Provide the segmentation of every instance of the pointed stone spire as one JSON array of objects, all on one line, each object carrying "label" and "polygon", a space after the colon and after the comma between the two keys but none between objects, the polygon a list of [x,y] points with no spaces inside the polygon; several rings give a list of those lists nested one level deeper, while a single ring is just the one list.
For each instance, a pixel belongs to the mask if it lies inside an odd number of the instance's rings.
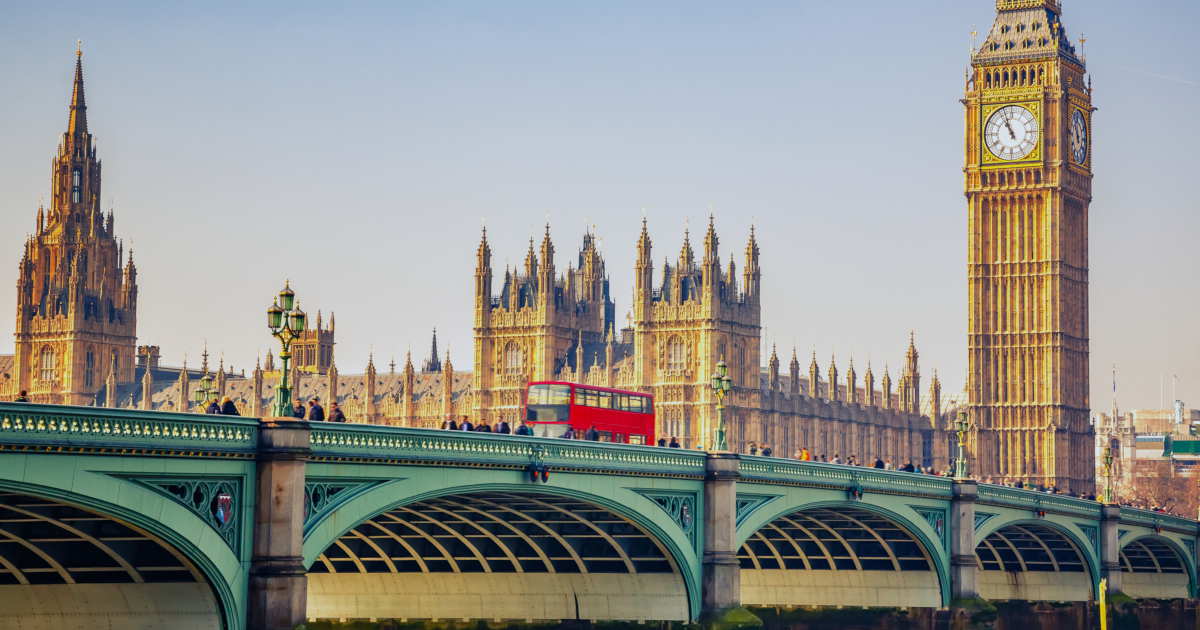
[{"label": "pointed stone spire", "polygon": [[809,383],[808,396],[815,398],[819,398],[821,394],[820,390],[819,375],[819,366],[817,362],[815,349],[813,350],[809,370]]},{"label": "pointed stone spire", "polygon": [[441,372],[442,366],[439,356],[437,341],[437,332],[434,326],[431,341],[431,349],[429,357],[424,363],[422,371],[429,373]]},{"label": "pointed stone spire", "polygon": [[690,272],[694,265],[694,252],[690,243],[690,229],[685,226],[684,240],[682,245],[678,265],[680,271],[684,273]]},{"label": "pointed stone spire", "polygon": [[882,392],[883,402],[882,407],[885,409],[892,409],[892,379],[891,379],[888,366],[885,363],[885,371],[882,380]]},{"label": "pointed stone spire", "polygon": [[576,380],[581,383],[584,382],[584,378],[586,373],[586,368],[584,364],[585,358],[582,335],[582,331],[578,331],[578,335],[576,349],[575,364]]},{"label": "pointed stone spire", "polygon": [[837,401],[841,400],[840,389],[838,382],[838,370],[836,364],[836,355],[831,355],[831,362],[828,370],[827,383],[827,387],[829,391],[829,400],[833,401]]},{"label": "pointed stone spire", "polygon": [[800,366],[796,349],[793,345],[793,352],[789,365],[790,387],[790,392],[793,394],[800,394]]},{"label": "pointed stone spire", "polygon": [[847,401],[853,404],[860,404],[857,382],[857,377],[854,365],[853,357],[851,357],[849,363],[846,377],[847,391]]},{"label": "pointed stone spire", "polygon": [[116,373],[118,368],[116,357],[114,353],[110,366],[109,372],[105,382],[105,406],[109,408],[116,408],[117,402],[117,393],[116,389],[117,385]]},{"label": "pointed stone spire", "polygon": [[179,385],[176,404],[178,412],[186,412],[189,410],[190,388],[190,376],[187,369],[186,356],[178,376],[178,381]]},{"label": "pointed stone spire", "polygon": [[780,389],[780,361],[777,352],[776,344],[772,344],[772,351],[769,359],[768,370],[768,381],[769,389],[774,390]]},{"label": "pointed stone spire", "polygon": [[869,406],[873,406],[876,404],[876,400],[874,388],[875,384],[871,362],[869,359],[867,369],[865,375],[864,384],[864,388],[866,396],[865,403]]},{"label": "pointed stone spire", "polygon": [[338,402],[338,395],[339,375],[335,364],[331,362],[326,375],[327,379],[326,390],[326,398],[325,405],[327,409],[330,404],[334,402]]},{"label": "pointed stone spire", "polygon": [[69,121],[67,135],[73,139],[88,134],[82,63],[81,42],[77,44],[75,75],[70,107]]},{"label": "pointed stone spire", "polygon": [[643,216],[641,230],[637,243],[637,262],[639,266],[652,266],[652,261],[651,257],[652,243],[648,230],[647,219]]},{"label": "pointed stone spire", "polygon": [[152,410],[153,379],[151,371],[147,365],[143,370],[143,376],[141,386],[141,395],[140,408],[143,410]]},{"label": "pointed stone spire", "polygon": [[263,417],[265,411],[263,397],[264,375],[261,365],[257,357],[255,368],[252,374],[252,388],[250,404],[250,412],[252,417]]},{"label": "pointed stone spire", "polygon": [[719,256],[718,249],[719,241],[715,229],[715,217],[710,211],[708,224],[704,242],[705,253],[704,256],[704,263],[708,266],[716,266],[719,262]]}]

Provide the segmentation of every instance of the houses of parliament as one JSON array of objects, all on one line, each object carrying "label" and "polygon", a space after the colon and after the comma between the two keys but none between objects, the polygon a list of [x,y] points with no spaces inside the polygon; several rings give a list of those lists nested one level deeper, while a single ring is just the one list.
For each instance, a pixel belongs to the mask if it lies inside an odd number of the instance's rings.
[{"label": "houses of parliament", "polygon": [[[440,356],[435,332],[428,357],[418,369],[411,358],[378,368],[373,355],[361,374],[341,374],[335,362],[335,317],[319,318],[297,343],[292,371],[298,397],[337,400],[351,421],[432,428],[461,415],[478,422],[519,421],[526,383],[559,379],[653,393],[660,435],[678,437],[685,447],[707,448],[715,429],[717,404],[709,384],[717,362],[725,360],[734,386],[725,403],[732,448],[768,444],[785,457],[806,446],[812,453],[946,468],[955,449],[950,425],[959,412],[967,412],[971,425],[966,444],[976,476],[1085,491],[1093,489],[1092,430],[1088,423],[1087,217],[1091,196],[1091,94],[1082,57],[1067,38],[1059,0],[996,0],[996,19],[983,44],[973,52],[964,97],[966,124],[964,183],[967,200],[969,372],[965,398],[948,405],[935,372],[924,387],[915,339],[910,336],[896,376],[886,367],[877,382],[875,366],[806,357],[806,367],[793,348],[785,369],[774,346],[764,358],[760,245],[753,229],[726,259],[713,216],[697,241],[685,230],[678,250],[657,266],[650,222],[641,222],[632,266],[634,294],[623,323],[609,291],[609,272],[595,235],[588,231],[563,268],[550,227],[529,242],[522,266],[500,270],[492,267],[492,245],[485,230],[474,251],[474,349],[469,371],[456,371],[449,355]],[[81,55],[77,55],[68,122],[53,161],[50,207],[36,212],[36,228],[18,262],[15,354],[0,358],[0,400],[14,400],[24,391],[30,401],[194,412],[196,384],[208,374],[216,396],[230,396],[247,415],[264,415],[280,373],[270,355],[246,375],[203,357],[200,367],[165,367],[158,346],[136,345],[137,269],[116,238],[113,214],[99,208],[101,166],[87,120]]]}]

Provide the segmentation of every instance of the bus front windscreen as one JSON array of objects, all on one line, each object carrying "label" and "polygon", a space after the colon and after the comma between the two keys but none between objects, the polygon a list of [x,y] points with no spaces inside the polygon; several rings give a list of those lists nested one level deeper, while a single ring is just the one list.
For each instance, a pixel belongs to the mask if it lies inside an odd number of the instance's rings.
[{"label": "bus front windscreen", "polygon": [[569,418],[570,394],[570,385],[565,385],[542,384],[529,386],[527,405],[527,420],[531,422],[566,422]]}]

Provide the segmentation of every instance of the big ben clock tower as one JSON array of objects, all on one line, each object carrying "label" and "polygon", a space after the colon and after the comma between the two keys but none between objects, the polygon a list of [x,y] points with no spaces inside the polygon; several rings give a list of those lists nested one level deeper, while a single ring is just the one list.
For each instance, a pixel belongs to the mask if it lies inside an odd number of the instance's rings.
[{"label": "big ben clock tower", "polygon": [[1091,87],[1085,83],[1086,65],[1068,38],[1061,20],[1061,0],[996,0],[997,18],[981,47],[974,52],[965,95],[966,129],[965,191],[968,203],[969,349],[969,399],[973,428],[969,442],[975,475],[1082,492],[1094,492],[1094,442],[1089,422],[1088,327],[1088,212],[1092,190]]}]

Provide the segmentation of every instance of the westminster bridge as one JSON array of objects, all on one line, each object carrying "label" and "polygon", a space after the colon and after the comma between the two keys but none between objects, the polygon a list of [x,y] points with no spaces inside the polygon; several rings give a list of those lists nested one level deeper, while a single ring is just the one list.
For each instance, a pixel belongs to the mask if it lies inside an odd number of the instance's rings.
[{"label": "westminster bridge", "polygon": [[1136,598],[1189,599],[1196,597],[1196,521],[1061,496],[924,475],[778,459],[604,443],[350,424],[0,403],[0,618],[19,628],[101,627],[246,628],[289,629],[309,619],[690,620],[739,605],[941,608],[963,599],[1081,602],[1097,599],[1101,585]]}]

